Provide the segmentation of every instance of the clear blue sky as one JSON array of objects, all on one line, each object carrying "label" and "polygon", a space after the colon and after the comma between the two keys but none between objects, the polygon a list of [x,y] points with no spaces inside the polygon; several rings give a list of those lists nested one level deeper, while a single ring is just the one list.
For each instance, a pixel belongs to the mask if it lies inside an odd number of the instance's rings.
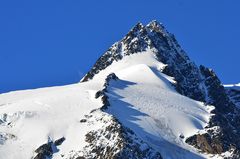
[{"label": "clear blue sky", "polygon": [[239,60],[240,58],[240,0],[203,0],[199,1],[189,0],[123,0],[119,1],[107,0],[33,0],[26,1],[22,0],[2,0],[0,3],[0,93],[15,90],[68,84],[77,82],[91,67],[100,55],[114,43],[123,37],[133,25],[140,21],[145,24],[154,19],[163,23],[169,31],[175,34],[179,42],[188,54],[198,65],[202,64],[212,68],[216,71],[223,83],[236,83],[240,82]]}]

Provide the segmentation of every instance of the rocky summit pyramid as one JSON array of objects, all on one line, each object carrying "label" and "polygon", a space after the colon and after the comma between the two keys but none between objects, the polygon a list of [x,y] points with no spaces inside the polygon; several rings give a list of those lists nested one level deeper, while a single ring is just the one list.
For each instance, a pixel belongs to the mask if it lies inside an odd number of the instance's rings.
[{"label": "rocky summit pyramid", "polygon": [[231,87],[224,87],[214,71],[203,66],[198,66],[190,60],[173,35],[166,30],[164,26],[155,20],[145,26],[140,23],[136,24],[123,39],[113,44],[97,61],[90,70],[82,79],[80,83],[64,86],[12,92],[0,95],[0,158],[7,159],[31,159],[43,159],[48,158],[61,159],[110,159],[114,158],[125,159],[190,159],[213,158],[240,158],[240,127],[239,90]]}]

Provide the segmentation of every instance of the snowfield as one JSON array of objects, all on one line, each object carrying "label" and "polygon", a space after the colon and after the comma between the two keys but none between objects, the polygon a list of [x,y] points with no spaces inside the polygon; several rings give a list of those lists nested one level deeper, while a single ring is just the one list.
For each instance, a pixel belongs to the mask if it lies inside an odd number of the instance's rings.
[{"label": "snowfield", "polygon": [[0,109],[0,122],[0,132],[10,134],[16,136],[12,139],[0,142],[0,159],[13,159],[17,158],[26,159],[34,156],[34,151],[41,145],[45,143],[50,139],[54,141],[62,137],[66,137],[66,141],[61,145],[59,153],[70,152],[71,150],[80,149],[84,146],[84,142],[85,138],[84,134],[88,131],[87,127],[79,122],[81,119],[93,109],[99,108],[101,106],[101,102],[93,97],[94,89],[101,89],[89,83],[81,84],[83,83],[61,87],[55,87],[32,90],[12,92],[0,95],[1,106]]},{"label": "snowfield", "polygon": [[[131,55],[125,57],[121,61],[115,62],[97,75],[91,81],[60,87],[54,87],[5,93],[0,95],[0,159],[29,159],[36,155],[35,150],[40,146],[49,141],[55,141],[64,136],[65,141],[58,147],[52,158],[66,158],[74,151],[81,151],[86,144],[85,135],[91,130],[96,130],[102,127],[101,123],[97,124],[88,125],[79,121],[84,118],[93,110],[99,109],[102,105],[101,99],[95,99],[95,93],[103,88],[104,81],[107,75],[114,72],[118,76],[119,80],[111,81],[108,89],[107,96],[109,97],[110,105],[106,112],[111,115],[115,116],[122,124],[135,132],[137,136],[147,143],[161,154],[164,159],[206,158],[211,156],[198,153],[195,149],[184,142],[186,138],[195,134],[204,132],[204,128],[207,124],[211,116],[210,111],[215,108],[212,106],[207,106],[202,103],[183,96],[176,92],[172,84],[174,79],[160,72],[165,65],[157,61],[154,54],[150,51],[140,53]],[[95,112],[101,117],[101,111]]]}]

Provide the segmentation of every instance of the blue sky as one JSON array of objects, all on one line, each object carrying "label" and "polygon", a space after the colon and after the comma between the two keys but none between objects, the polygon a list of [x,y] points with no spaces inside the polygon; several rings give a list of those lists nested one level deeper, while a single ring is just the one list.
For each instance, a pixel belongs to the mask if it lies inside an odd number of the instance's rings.
[{"label": "blue sky", "polygon": [[72,0],[67,1],[59,0],[32,0],[27,1],[11,0],[0,1],[0,89],[0,93],[16,90],[68,84],[77,82],[91,67],[97,59],[102,54],[116,41],[122,38],[129,30],[134,25],[139,21],[145,24],[154,19],[164,24],[170,32],[174,33],[177,39],[181,45],[188,54],[198,65],[202,64],[214,69],[223,83],[236,83],[240,82],[239,60],[240,58],[240,21],[239,17],[240,13],[240,0],[203,0],[199,1],[187,0],[123,0],[119,1],[107,0]]}]

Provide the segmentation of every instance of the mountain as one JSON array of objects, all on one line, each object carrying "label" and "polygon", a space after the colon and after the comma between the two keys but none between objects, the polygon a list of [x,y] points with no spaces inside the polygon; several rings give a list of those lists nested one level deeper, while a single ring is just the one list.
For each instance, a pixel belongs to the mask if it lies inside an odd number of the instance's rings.
[{"label": "mountain", "polygon": [[239,108],[240,108],[240,83],[238,84],[228,85],[224,85],[226,92],[232,102]]},{"label": "mountain", "polygon": [[240,114],[236,94],[232,95],[232,89],[224,87],[214,71],[204,66],[198,66],[190,60],[173,35],[166,30],[164,26],[155,20],[145,26],[140,23],[136,24],[125,37],[111,46],[97,61],[79,83],[60,87],[53,87],[5,93],[0,95],[0,158],[7,159],[25,159],[32,158],[36,159],[55,158],[71,159],[98,158],[126,158],[139,159],[143,158],[154,159],[190,159],[213,158],[240,158]]}]

